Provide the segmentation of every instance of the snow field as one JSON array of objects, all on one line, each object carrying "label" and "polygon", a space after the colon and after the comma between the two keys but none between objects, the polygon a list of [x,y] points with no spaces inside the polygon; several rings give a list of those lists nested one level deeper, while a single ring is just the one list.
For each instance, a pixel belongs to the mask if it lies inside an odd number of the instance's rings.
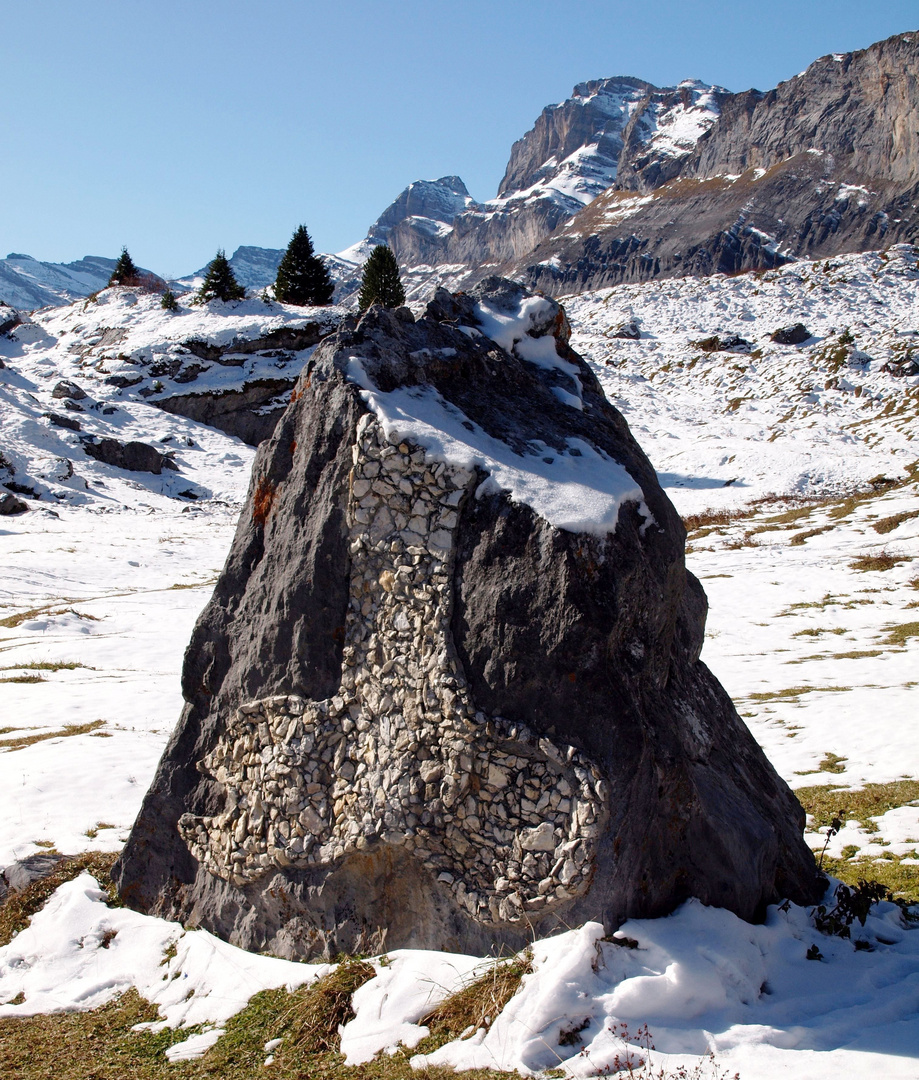
[{"label": "snow field", "polygon": [[[916,376],[897,378],[882,368],[918,344],[916,251],[903,248],[756,275],[623,286],[566,301],[575,348],[591,362],[683,515],[692,515],[687,566],[700,577],[711,602],[703,659],[724,684],[777,770],[795,788],[835,784],[843,791],[919,777],[915,649],[919,638],[918,541]],[[253,452],[237,441],[128,398],[118,398],[127,431],[192,438],[201,453],[182,450],[184,476],[222,495],[187,511],[151,478],[85,463],[92,489],[82,504],[66,499],[0,522],[0,678],[42,678],[0,684],[0,866],[52,845],[62,851],[119,849],[182,705],[177,676],[192,625],[226,556]],[[610,941],[596,922],[533,945],[533,972],[491,1027],[445,1045],[424,1061],[586,1077],[601,1074],[623,1050],[618,1025],[650,1026],[659,1065],[671,1070],[713,1049],[720,1068],[747,1080],[916,1077],[919,1054],[919,938],[885,902],[852,931],[868,948],[819,934],[805,910],[772,908],[761,926],[691,901],[666,919],[630,921]],[[164,1024],[209,1027],[172,1051],[174,1059],[205,1052],[225,1021],[259,988],[308,982],[328,968],[250,956],[205,934],[106,906],[91,877],[69,883],[0,954],[0,1015],[93,1007],[133,986],[159,1005]],[[435,1003],[481,970],[482,958],[400,950],[375,964],[378,974],[355,995],[356,1018],[343,1030],[342,1049],[352,1063],[401,1044],[412,1049],[425,1034],[418,1022]],[[874,832],[850,818],[828,848],[829,855],[919,861],[919,806],[909,800],[873,817]],[[4,434],[36,420],[67,356],[55,346],[50,354],[37,347],[0,372],[0,413]],[[691,343],[712,335],[746,337],[750,353],[704,353]],[[815,336],[799,348],[769,342],[770,331],[800,319]],[[618,323],[635,318],[643,335],[637,342],[610,337]],[[37,426],[21,435],[22,461],[36,459]],[[854,339],[838,360],[839,337],[847,327]],[[812,829],[807,841],[821,849],[825,837]],[[813,945],[824,959],[806,959]]]}]

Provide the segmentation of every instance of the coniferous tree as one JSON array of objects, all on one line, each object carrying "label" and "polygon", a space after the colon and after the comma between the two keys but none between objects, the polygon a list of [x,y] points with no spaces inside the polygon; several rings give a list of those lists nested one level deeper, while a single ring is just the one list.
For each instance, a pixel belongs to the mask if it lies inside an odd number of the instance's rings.
[{"label": "coniferous tree", "polygon": [[382,244],[375,247],[364,265],[360,292],[358,301],[360,310],[366,310],[372,303],[377,302],[388,308],[397,307],[405,303],[405,294],[399,274],[399,269],[394,255],[388,245]]},{"label": "coniferous tree", "polygon": [[108,286],[119,285],[131,285],[136,283],[139,276],[139,272],[130,255],[126,247],[123,247],[115,268],[108,282]]},{"label": "coniferous tree", "polygon": [[203,283],[195,296],[195,302],[200,304],[215,299],[225,301],[240,300],[245,298],[246,290],[237,280],[223,249],[219,249],[215,257],[208,266]]},{"label": "coniferous tree", "polygon": [[279,302],[302,306],[321,306],[331,303],[334,292],[334,286],[324,262],[314,254],[313,244],[305,226],[301,224],[295,231],[278,267],[274,289],[275,297]]}]

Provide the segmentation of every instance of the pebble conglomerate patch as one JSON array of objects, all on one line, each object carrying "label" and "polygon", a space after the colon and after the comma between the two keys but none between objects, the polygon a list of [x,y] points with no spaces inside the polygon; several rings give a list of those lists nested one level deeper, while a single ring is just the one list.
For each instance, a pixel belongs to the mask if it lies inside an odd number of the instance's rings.
[{"label": "pebble conglomerate patch", "polygon": [[348,499],[351,578],[341,683],[333,698],[316,702],[288,694],[246,703],[232,713],[217,744],[197,765],[226,791],[224,811],[211,817],[182,816],[180,830],[193,855],[210,873],[242,886],[280,867],[320,868],[381,843],[408,849],[444,884],[471,916],[487,922],[514,922],[562,904],[588,890],[608,801],[607,785],[598,768],[577,749],[537,735],[525,726],[476,711],[450,635],[454,536],[461,502],[472,495],[479,478],[474,472],[442,462],[428,462],[424,450],[404,442],[390,443],[372,412],[358,423]]}]

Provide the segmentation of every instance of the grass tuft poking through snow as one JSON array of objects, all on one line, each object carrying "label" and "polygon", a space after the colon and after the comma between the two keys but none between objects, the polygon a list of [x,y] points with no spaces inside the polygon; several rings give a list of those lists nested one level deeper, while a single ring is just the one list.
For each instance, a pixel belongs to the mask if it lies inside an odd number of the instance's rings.
[{"label": "grass tuft poking through snow", "polygon": [[91,873],[101,882],[106,883],[107,903],[120,907],[120,903],[109,876],[116,857],[113,853],[89,851],[75,857],[63,859],[59,866],[49,875],[33,882],[21,891],[11,893],[0,906],[0,946],[8,944],[16,934],[27,927],[33,915],[40,911],[46,902],[63,883],[74,879],[85,872]]},{"label": "grass tuft poking through snow", "polygon": [[510,959],[497,961],[485,972],[445,999],[418,1022],[429,1028],[430,1034],[417,1045],[417,1053],[429,1053],[451,1040],[466,1037],[489,1027],[519,989],[524,976],[533,972],[532,957],[529,949]]},{"label": "grass tuft poking through snow", "polygon": [[339,1028],[353,1018],[352,997],[357,989],[376,975],[374,967],[366,961],[353,958],[345,958],[330,972],[296,994],[289,1010],[290,1026],[289,1040],[298,1051],[307,1054],[339,1049],[340,1040]]}]

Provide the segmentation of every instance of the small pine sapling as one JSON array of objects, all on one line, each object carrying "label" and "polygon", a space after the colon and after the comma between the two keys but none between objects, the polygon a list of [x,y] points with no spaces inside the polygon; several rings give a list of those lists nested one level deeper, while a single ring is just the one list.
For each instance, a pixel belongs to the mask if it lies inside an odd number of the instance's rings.
[{"label": "small pine sapling", "polygon": [[305,226],[301,224],[295,231],[278,267],[274,290],[275,299],[280,302],[300,306],[322,306],[331,303],[334,292],[334,286],[323,260],[315,255],[311,239]]},{"label": "small pine sapling", "polygon": [[119,285],[136,285],[139,278],[139,272],[126,247],[124,247],[108,282],[108,286]]},{"label": "small pine sapling", "polygon": [[167,289],[162,296],[161,301],[161,307],[166,310],[171,312],[175,312],[179,310],[179,306],[175,295],[171,290]]},{"label": "small pine sapling", "polygon": [[391,249],[385,243],[375,247],[364,265],[359,300],[360,311],[366,310],[372,303],[378,303],[387,308],[393,308],[405,304],[405,292],[401,282],[398,265]]},{"label": "small pine sapling", "polygon": [[204,280],[194,299],[195,304],[203,304],[215,299],[223,301],[233,301],[245,299],[246,290],[237,280],[223,249],[219,249],[215,257],[209,265],[206,272]]}]

